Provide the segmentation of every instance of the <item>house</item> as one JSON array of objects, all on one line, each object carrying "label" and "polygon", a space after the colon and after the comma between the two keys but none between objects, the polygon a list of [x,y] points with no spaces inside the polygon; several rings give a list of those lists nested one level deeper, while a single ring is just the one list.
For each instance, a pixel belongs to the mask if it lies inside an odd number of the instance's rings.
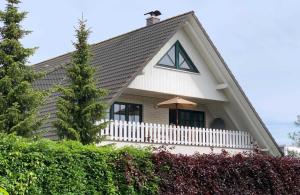
[{"label": "house", "polygon": [[292,146],[285,145],[281,145],[280,147],[284,155],[285,156],[294,155],[299,156],[300,154],[300,147],[294,146],[290,145]]},{"label": "house", "polygon": [[[159,145],[175,146],[174,152],[190,154],[195,152],[206,153],[211,152],[212,147],[214,152],[220,152],[223,148],[233,153],[252,150],[255,144],[263,151],[275,156],[281,155],[281,150],[251,104],[235,78],[193,12],[189,12],[161,21],[158,17],[153,15],[148,18],[146,26],[119,36],[91,45],[92,58],[91,65],[96,68],[96,75],[97,86],[108,89],[109,94],[105,99],[111,107],[106,116],[113,121],[102,133],[107,137],[105,143],[115,143],[119,146],[128,145],[146,146],[151,145],[161,146]],[[49,89],[57,84],[66,85],[67,83],[65,66],[70,62],[71,52],[32,66],[37,71],[46,71],[46,76],[35,83],[36,87],[40,89]],[[56,132],[51,123],[55,120],[56,102],[58,94],[53,93],[41,110],[41,115],[50,114],[49,120],[43,125],[42,129],[47,130],[46,137],[57,139]],[[198,104],[194,107],[185,109],[159,108],[157,104],[175,97],[179,97]],[[178,124],[174,125],[176,116]]]}]

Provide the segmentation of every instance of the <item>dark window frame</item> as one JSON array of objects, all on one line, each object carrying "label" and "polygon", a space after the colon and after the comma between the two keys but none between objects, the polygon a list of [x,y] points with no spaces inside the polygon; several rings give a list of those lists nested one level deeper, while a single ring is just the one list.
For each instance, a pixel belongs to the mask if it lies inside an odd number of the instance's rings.
[{"label": "dark window frame", "polygon": [[[202,111],[195,110],[179,109],[178,108],[179,124],[180,122],[180,112],[184,112],[195,113],[199,113],[203,115],[203,126],[201,127],[201,126],[200,124],[199,128],[205,128],[206,128],[206,112]],[[169,124],[171,124],[171,116],[172,112],[171,114],[172,111],[176,112],[176,109],[169,109]],[[175,114],[174,112],[173,114]]]},{"label": "dark window frame", "polygon": [[128,104],[129,105],[139,106],[140,107],[139,114],[139,122],[143,122],[143,105],[141,104],[130,103],[124,102],[115,102],[111,105],[110,110],[110,120],[115,120],[114,117],[114,105],[117,104],[121,105],[125,105],[125,121],[129,122],[129,109],[127,108],[129,108]]},{"label": "dark window frame", "polygon": [[[169,50],[166,53],[159,61],[157,65],[164,67],[175,69],[182,70],[190,72],[199,73],[198,69],[196,67],[186,52],[182,46],[179,41],[176,41],[174,45],[171,46]],[[175,66],[171,66],[163,64],[160,64],[161,60],[167,55],[168,55],[169,51],[174,47],[172,46],[175,46]],[[181,68],[180,65],[182,64],[179,64],[179,56],[181,52],[183,54],[181,55],[187,63],[190,68],[191,69]]]}]

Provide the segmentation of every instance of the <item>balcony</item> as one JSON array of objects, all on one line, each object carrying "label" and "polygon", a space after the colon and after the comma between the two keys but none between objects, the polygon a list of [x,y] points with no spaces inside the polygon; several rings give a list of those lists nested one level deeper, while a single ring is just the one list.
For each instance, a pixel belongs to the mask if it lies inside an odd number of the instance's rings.
[{"label": "balcony", "polygon": [[113,143],[123,142],[140,144],[147,145],[151,145],[155,144],[164,145],[191,146],[200,147],[210,147],[234,149],[251,150],[253,149],[254,140],[250,134],[246,131],[224,130],[178,126],[160,124],[119,121],[117,120],[115,121],[109,121],[107,127],[103,130],[102,135],[106,135],[106,141]]}]

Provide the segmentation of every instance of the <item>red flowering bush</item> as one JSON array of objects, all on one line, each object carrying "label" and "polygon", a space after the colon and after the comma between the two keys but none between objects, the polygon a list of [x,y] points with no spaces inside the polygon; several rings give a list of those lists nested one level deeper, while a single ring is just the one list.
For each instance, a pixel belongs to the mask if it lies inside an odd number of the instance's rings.
[{"label": "red flowering bush", "polygon": [[273,157],[264,155],[254,154],[230,156],[224,152],[223,154],[213,154],[188,156],[171,154],[167,152],[160,152],[152,155],[152,160],[155,166],[155,171],[157,176],[160,180],[159,186],[160,194],[300,194],[300,160],[288,157]]}]

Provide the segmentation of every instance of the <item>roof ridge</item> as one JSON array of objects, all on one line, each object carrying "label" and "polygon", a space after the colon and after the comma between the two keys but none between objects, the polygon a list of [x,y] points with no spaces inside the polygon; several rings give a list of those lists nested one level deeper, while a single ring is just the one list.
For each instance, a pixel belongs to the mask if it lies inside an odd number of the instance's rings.
[{"label": "roof ridge", "polygon": [[[99,44],[103,44],[104,43],[112,40],[135,32],[149,27],[152,26],[163,23],[176,18],[191,14],[194,15],[194,11],[190,11],[182,14],[171,17],[156,23],[148,26],[144,26],[122,34],[116,36],[99,42],[90,44],[91,47]],[[30,65],[30,67],[36,67],[40,64],[46,62],[50,60],[53,60],[60,57],[68,55],[74,52],[76,50],[72,50],[72,51],[53,57],[50,58],[39,62],[35,64]]]},{"label": "roof ridge", "polygon": [[194,11],[190,11],[176,16],[171,17],[156,23],[148,26],[144,26],[137,29],[133,30],[130,31],[116,36],[108,39],[104,40],[103,41],[92,44],[89,45],[91,46],[103,43],[118,38],[122,36],[124,36],[137,31],[142,30],[151,26],[152,26],[163,23],[176,18],[181,17],[185,15],[194,14]]}]

